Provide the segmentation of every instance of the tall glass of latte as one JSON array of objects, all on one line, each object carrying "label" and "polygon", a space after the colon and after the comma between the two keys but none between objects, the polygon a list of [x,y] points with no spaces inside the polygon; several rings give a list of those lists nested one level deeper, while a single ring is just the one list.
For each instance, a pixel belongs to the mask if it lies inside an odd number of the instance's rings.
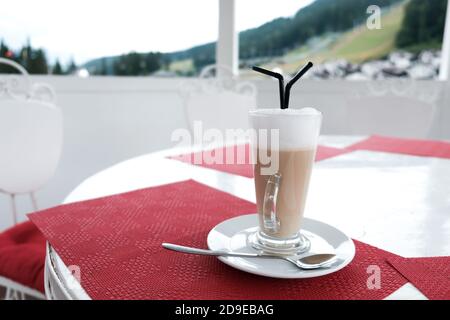
[{"label": "tall glass of latte", "polygon": [[259,230],[249,238],[253,246],[268,252],[284,254],[290,254],[304,252],[309,249],[309,241],[301,232],[301,225],[304,212],[310,178],[315,156],[322,117],[320,112],[312,108],[304,108],[302,109],[258,109],[250,111],[249,115],[250,123],[254,131],[254,138],[252,142],[256,198],[259,220]]}]

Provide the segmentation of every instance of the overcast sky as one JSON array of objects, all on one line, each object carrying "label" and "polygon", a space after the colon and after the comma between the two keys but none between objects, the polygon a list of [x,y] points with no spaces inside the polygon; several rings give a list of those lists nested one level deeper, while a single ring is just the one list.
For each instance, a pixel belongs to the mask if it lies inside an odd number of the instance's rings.
[{"label": "overcast sky", "polygon": [[[78,64],[96,57],[120,54],[132,51],[144,52],[149,51],[158,51],[167,52],[184,49],[195,45],[213,41],[217,38],[218,20],[218,0],[81,0],[73,1],[37,0],[14,0],[12,1],[2,1],[0,13],[0,37],[14,49],[19,49],[29,37],[33,46],[45,48],[51,61],[57,57],[66,63],[72,56]],[[254,27],[278,17],[293,15],[297,10],[314,0],[237,0],[237,29],[242,30]]]}]

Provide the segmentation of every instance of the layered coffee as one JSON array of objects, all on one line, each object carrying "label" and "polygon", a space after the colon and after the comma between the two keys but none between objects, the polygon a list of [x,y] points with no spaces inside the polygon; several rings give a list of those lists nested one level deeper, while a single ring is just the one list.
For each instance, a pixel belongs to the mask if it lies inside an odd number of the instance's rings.
[{"label": "layered coffee", "polygon": [[252,127],[256,132],[253,144],[253,152],[256,199],[259,219],[259,230],[251,240],[256,248],[266,250],[285,253],[302,252],[309,249],[309,241],[300,232],[302,219],[304,214],[309,183],[313,166],[321,122],[321,113],[311,107],[302,109],[260,109],[250,112],[250,120]]},{"label": "layered coffee", "polygon": [[[272,230],[264,227],[263,219],[264,199],[267,185],[270,175],[261,174],[264,165],[257,161],[254,170],[256,197],[260,221],[261,231],[270,237],[287,238],[295,237],[299,232],[306,202],[307,193],[315,154],[315,148],[303,149],[277,150],[272,152],[278,152],[278,163],[278,173],[281,177],[276,202],[276,214],[279,224],[277,230]],[[270,151],[257,149],[257,153],[263,153],[270,154]]]}]

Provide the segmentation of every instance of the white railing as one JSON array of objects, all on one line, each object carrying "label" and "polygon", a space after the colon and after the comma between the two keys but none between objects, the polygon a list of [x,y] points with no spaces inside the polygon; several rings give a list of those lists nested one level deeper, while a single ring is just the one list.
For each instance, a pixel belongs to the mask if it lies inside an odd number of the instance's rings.
[{"label": "white railing", "polygon": [[450,74],[450,3],[448,0],[447,4],[446,21],[444,33],[443,37],[442,50],[442,59],[440,68],[440,72],[439,76],[441,80],[450,80],[449,78]]},{"label": "white railing", "polygon": [[[174,127],[184,126],[182,98],[179,93],[180,83],[190,80],[185,78],[117,77],[98,77],[84,78],[61,76],[33,76],[35,81],[45,80],[56,88],[60,104],[75,115],[81,115],[75,119],[82,119],[83,112],[100,117],[110,124],[117,119],[119,123],[111,129],[120,130],[122,122],[133,122],[133,109],[136,117],[147,116],[138,120],[143,122],[141,130],[148,133],[158,132],[159,139],[147,148],[158,149],[169,145],[170,133]],[[392,106],[392,110],[398,110],[399,106],[406,108],[414,101],[429,105],[434,117],[439,116],[430,126],[426,133],[413,132],[408,136],[421,138],[450,139],[450,128],[445,122],[448,118],[448,98],[446,92],[450,85],[445,81],[419,81],[400,79],[355,82],[343,80],[329,80],[323,81],[303,80],[293,90],[291,99],[293,107],[312,106],[318,108],[324,113],[325,120],[323,130],[324,134],[357,134],[384,133],[383,123],[379,123],[376,131],[353,131],[352,125],[355,121],[351,109],[357,107],[353,104],[367,97],[376,97],[381,107]],[[278,107],[277,83],[270,80],[254,81],[258,91],[258,107]],[[389,109],[381,108],[379,117],[388,116]],[[412,115],[405,109],[405,122]],[[90,119],[85,119],[84,127],[89,128]],[[406,135],[399,132],[388,132],[393,135]],[[119,115],[125,116],[129,119],[113,118]],[[359,124],[364,128],[364,122]]]}]

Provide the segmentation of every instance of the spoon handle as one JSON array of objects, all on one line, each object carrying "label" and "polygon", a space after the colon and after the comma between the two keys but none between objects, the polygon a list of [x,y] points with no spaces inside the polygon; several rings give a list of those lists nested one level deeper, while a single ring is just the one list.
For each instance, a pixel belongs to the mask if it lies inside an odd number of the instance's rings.
[{"label": "spoon handle", "polygon": [[237,253],[225,251],[221,251],[217,250],[218,251],[195,248],[183,246],[174,244],[166,243],[162,243],[162,246],[166,249],[184,253],[204,255],[215,256],[222,256],[245,257],[258,257],[262,256],[260,254],[252,253]]}]

